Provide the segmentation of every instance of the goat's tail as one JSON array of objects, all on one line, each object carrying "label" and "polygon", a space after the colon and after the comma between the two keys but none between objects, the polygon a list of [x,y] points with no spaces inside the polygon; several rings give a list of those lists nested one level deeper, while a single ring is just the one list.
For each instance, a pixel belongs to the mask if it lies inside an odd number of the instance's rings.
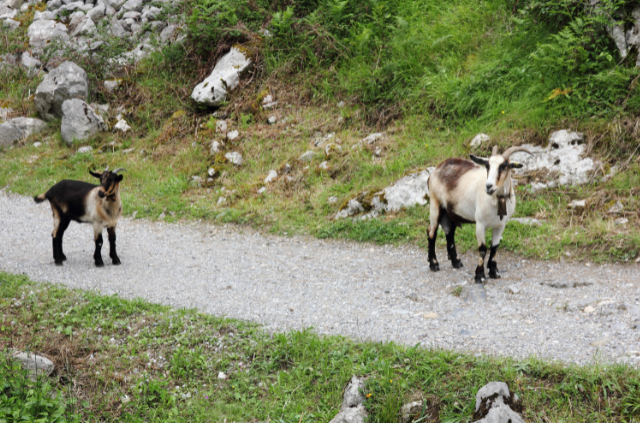
[{"label": "goat's tail", "polygon": [[34,201],[37,203],[41,203],[46,200],[46,194],[44,193],[40,195],[34,197]]}]

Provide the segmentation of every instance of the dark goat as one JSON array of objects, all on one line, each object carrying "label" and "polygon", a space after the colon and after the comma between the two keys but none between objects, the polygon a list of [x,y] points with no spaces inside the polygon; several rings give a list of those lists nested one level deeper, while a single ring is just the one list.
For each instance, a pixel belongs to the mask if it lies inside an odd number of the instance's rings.
[{"label": "dark goat", "polygon": [[118,220],[122,213],[122,205],[119,192],[119,184],[124,177],[117,173],[125,169],[120,168],[109,172],[108,167],[103,173],[93,172],[89,173],[100,180],[100,185],[95,185],[82,181],[64,180],[56,184],[45,193],[34,197],[35,203],[40,203],[48,199],[52,209],[54,221],[53,240],[53,255],[56,265],[62,265],[66,259],[62,247],[63,234],[72,220],[81,223],[88,223],[93,225],[94,231],[95,251],[94,255],[95,265],[99,267],[104,266],[101,254],[101,250],[103,243],[102,231],[106,226],[110,245],[110,257],[114,266],[121,263],[116,252],[116,235],[115,230]]}]

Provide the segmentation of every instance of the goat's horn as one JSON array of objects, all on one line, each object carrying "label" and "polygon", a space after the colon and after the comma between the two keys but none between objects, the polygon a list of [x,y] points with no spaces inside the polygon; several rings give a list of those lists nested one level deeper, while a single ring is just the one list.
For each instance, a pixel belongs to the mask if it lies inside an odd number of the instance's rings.
[{"label": "goat's horn", "polygon": [[513,146],[504,151],[502,154],[505,160],[508,160],[513,153],[522,151],[531,155],[533,154],[525,148],[520,146]]},{"label": "goat's horn", "polygon": [[105,171],[105,172],[109,170],[109,165],[107,165],[104,171]]},{"label": "goat's horn", "polygon": [[498,155],[498,146],[494,146],[492,150],[491,156],[495,156]]},{"label": "goat's horn", "polygon": [[118,168],[113,171],[111,172],[113,173],[117,174],[117,173],[122,171],[126,171],[126,169],[124,168]]}]

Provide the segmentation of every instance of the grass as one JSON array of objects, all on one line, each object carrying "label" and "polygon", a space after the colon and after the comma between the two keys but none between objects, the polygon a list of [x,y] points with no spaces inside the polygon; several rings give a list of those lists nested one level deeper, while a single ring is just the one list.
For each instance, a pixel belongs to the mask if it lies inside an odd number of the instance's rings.
[{"label": "grass", "polygon": [[[579,187],[564,187],[532,193],[526,180],[517,188],[518,206],[516,216],[534,217],[546,221],[540,228],[511,223],[500,246],[526,257],[624,262],[638,258],[640,248],[638,127],[635,86],[638,69],[624,62],[611,66],[607,55],[615,59],[616,47],[607,44],[594,17],[564,1],[556,2],[569,10],[558,15],[552,4],[546,16],[539,9],[546,2],[454,1],[302,2],[293,8],[265,2],[205,2],[193,0],[172,13],[185,16],[187,42],[167,47],[141,62],[115,69],[108,62],[129,48],[132,41],[107,39],[109,47],[93,57],[72,56],[88,73],[92,86],[91,100],[110,104],[109,124],[122,112],[133,130],[128,133],[102,133],[84,143],[95,148],[92,153],[74,154],[78,146],[66,147],[60,138],[59,122],[52,122],[46,131],[0,153],[0,185],[22,195],[39,195],[60,179],[88,179],[88,168],[123,167],[128,169],[123,186],[124,215],[164,220],[194,219],[245,224],[281,235],[304,234],[379,243],[412,243],[426,248],[427,207],[419,207],[367,221],[333,221],[341,204],[360,193],[384,188],[408,172],[439,164],[444,158],[469,155],[468,141],[479,132],[488,133],[501,148],[525,142],[544,144],[552,130],[568,128],[584,132],[590,154],[604,163],[589,184]],[[214,114],[189,103],[191,88],[204,76],[227,46],[242,43],[256,63],[245,79],[253,81],[232,95],[228,103]],[[1,107],[12,107],[17,115],[36,115],[30,96],[43,75],[30,79],[23,70],[3,70],[0,77],[10,83],[0,85]],[[222,154],[210,155],[210,141],[222,139],[214,131],[216,121],[225,117],[242,138],[224,146],[224,151],[240,151],[246,161],[240,167],[230,164]],[[18,16],[25,24],[14,33],[0,28],[0,54],[22,52],[34,9]],[[323,136],[332,132],[343,151],[334,150],[329,157],[320,154],[308,164],[297,159],[311,148],[318,133]],[[370,133],[383,129],[387,135],[380,158],[356,143]],[[288,162],[292,171],[268,186],[265,195],[257,194],[270,168],[281,171]],[[459,231],[460,251],[476,247],[473,226]],[[564,59],[581,50],[586,38],[592,39],[599,56],[574,57],[569,64]],[[619,200],[630,223],[619,227],[607,210]],[[280,105],[272,112],[259,107],[266,93],[272,93]],[[104,91],[102,80],[120,77],[124,82],[113,94]],[[588,199],[588,206],[580,214],[566,208],[573,199]],[[258,30],[267,22],[273,38],[258,36]],[[600,178],[618,165],[617,176],[605,182]],[[558,86],[568,92],[548,99]],[[278,116],[278,124],[267,125],[270,115]],[[216,171],[213,182],[207,182],[209,169]],[[203,179],[203,187],[193,182],[194,175]],[[490,146],[485,146],[477,154],[489,154]],[[317,168],[326,159],[329,171]],[[31,145],[36,140],[44,143],[37,149]]]},{"label": "grass", "polygon": [[[340,336],[320,337],[310,330],[268,334],[254,324],[202,314],[195,310],[177,310],[149,303],[31,282],[26,277],[0,273],[0,358],[0,408],[8,421],[33,421],[38,413],[46,421],[121,422],[188,421],[195,422],[228,421],[330,421],[339,410],[343,389],[353,373],[367,377],[365,404],[372,422],[398,421],[400,405],[424,397],[435,408],[438,422],[463,422],[471,419],[476,391],[491,380],[505,381],[521,397],[522,415],[528,422],[639,422],[640,375],[636,369],[622,365],[597,364],[581,367],[541,361],[533,357],[523,361],[466,354],[418,346],[406,347],[390,343],[355,342]],[[51,358],[57,365],[51,378],[30,383],[5,357],[9,348],[37,351]],[[220,371],[228,375],[226,380],[217,378]],[[14,416],[31,416],[20,420]]]}]

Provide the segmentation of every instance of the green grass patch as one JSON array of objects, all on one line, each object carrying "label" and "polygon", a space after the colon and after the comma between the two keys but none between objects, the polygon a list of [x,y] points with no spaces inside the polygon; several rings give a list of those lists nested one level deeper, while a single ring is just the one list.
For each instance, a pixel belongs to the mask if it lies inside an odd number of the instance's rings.
[{"label": "green grass patch", "polygon": [[[477,390],[489,381],[505,381],[521,399],[524,419],[531,422],[638,422],[640,375],[636,369],[623,365],[598,364],[581,367],[531,359],[522,361],[471,355],[419,346],[408,347],[389,343],[356,342],[339,336],[320,337],[310,330],[268,334],[255,324],[207,315],[194,310],[178,310],[137,300],[129,300],[29,281],[26,277],[0,273],[0,375],[0,416],[10,423],[16,421],[193,422],[227,421],[328,422],[339,410],[345,385],[353,374],[367,377],[365,404],[372,422],[397,422],[401,404],[423,397],[438,407],[438,422],[469,422]],[[31,383],[5,356],[9,348],[38,351],[57,363],[52,377]],[[217,378],[220,371],[228,375],[226,380]]]}]

